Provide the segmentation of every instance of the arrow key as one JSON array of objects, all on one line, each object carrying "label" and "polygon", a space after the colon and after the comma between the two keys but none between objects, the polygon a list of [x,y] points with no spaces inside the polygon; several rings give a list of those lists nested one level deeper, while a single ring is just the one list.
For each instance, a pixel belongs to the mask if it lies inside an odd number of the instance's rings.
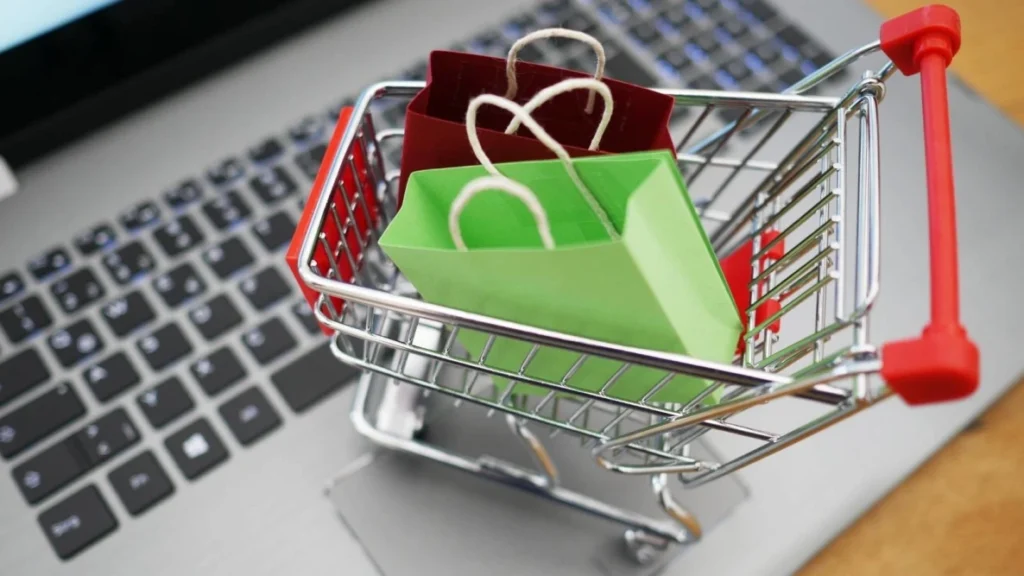
[{"label": "arrow key", "polygon": [[123,408],[117,408],[86,426],[75,436],[92,465],[97,465],[109,459],[139,441],[139,434]]},{"label": "arrow key", "polygon": [[137,397],[137,403],[153,427],[157,429],[161,428],[192,409],[194,405],[193,400],[178,377],[172,377],[144,392]]}]

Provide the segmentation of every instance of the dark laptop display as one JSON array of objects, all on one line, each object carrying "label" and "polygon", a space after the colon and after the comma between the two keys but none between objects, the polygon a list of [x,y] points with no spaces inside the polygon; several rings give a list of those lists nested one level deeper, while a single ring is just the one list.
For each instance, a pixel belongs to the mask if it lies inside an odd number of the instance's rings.
[{"label": "dark laptop display", "polygon": [[4,87],[0,92],[0,153],[12,165],[20,165],[68,141],[204,76],[214,72],[362,0],[105,0],[63,0],[38,4],[9,1],[0,6],[0,75]]}]

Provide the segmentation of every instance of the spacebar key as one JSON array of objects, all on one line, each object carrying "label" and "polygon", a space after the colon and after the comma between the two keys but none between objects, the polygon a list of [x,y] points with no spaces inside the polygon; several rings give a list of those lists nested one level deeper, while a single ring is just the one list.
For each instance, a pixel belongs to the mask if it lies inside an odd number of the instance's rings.
[{"label": "spacebar key", "polygon": [[333,355],[328,344],[324,344],[299,358],[275,373],[271,377],[272,382],[291,409],[297,413],[303,412],[339,389],[357,375],[359,370],[341,362]]}]

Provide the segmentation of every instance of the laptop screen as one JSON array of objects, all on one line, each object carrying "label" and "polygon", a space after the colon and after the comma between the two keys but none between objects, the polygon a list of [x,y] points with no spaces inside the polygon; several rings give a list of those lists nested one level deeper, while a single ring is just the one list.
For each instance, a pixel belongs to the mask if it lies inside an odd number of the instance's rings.
[{"label": "laptop screen", "polygon": [[0,3],[0,52],[5,51],[113,3],[119,0],[38,0],[30,3],[12,2]]},{"label": "laptop screen", "polygon": [[14,167],[25,164],[128,113],[189,84],[365,0],[0,0],[0,131],[0,156]]}]

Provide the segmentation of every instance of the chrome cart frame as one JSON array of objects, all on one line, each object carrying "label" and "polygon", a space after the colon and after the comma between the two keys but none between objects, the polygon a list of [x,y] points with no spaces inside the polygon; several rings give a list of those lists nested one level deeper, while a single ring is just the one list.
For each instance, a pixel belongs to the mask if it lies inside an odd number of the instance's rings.
[{"label": "chrome cart frame", "polygon": [[[879,291],[880,225],[879,106],[896,65],[890,60],[876,72],[867,71],[840,97],[809,96],[808,91],[865,56],[880,51],[880,41],[846,53],[781,94],[661,89],[694,117],[680,139],[676,156],[718,257],[748,253],[750,304],[744,311],[746,331],[734,364],[719,364],[685,356],[586,339],[423,302],[376,243],[397,209],[397,170],[386,168],[388,147],[400,143],[404,131],[374,129],[374,105],[388,99],[409,99],[425,86],[423,82],[382,82],[366,88],[338,129],[341,138],[327,155],[310,202],[312,217],[301,233],[297,274],[304,286],[318,294],[314,311],[319,322],[333,334],[332,351],[340,361],[364,370],[350,416],[358,432],[380,446],[416,455],[526,491],[624,525],[628,545],[639,560],[648,560],[671,544],[698,540],[701,524],[674,501],[667,487],[674,476],[686,486],[698,486],[743,468],[892,396],[891,388],[871,377],[883,370],[881,348],[869,340],[869,315]],[[423,422],[421,397],[433,392],[501,414],[535,459],[535,471],[490,458],[473,458],[450,452],[417,437]],[[557,468],[533,429],[576,435],[602,468],[615,473],[649,476],[652,491],[668,518],[645,518],[560,486]],[[530,361],[543,346],[572,351],[578,359],[560,380],[546,380],[530,374]],[[615,397],[611,385],[632,366],[659,370],[663,376],[639,401]],[[686,405],[658,403],[650,399],[680,373],[715,382]],[[594,393],[564,384],[593,356],[618,361],[620,368]],[[781,432],[742,419],[746,414],[768,409],[782,398],[808,406],[805,419],[784,422]],[[689,445],[709,433],[754,443],[719,462],[693,457]],[[497,339],[516,339],[531,344],[518,371],[511,371],[488,363],[488,351]],[[463,329],[489,334],[484,351],[475,358],[459,346],[457,336]],[[391,382],[381,403],[368,402],[375,379]],[[708,129],[718,110],[728,111],[731,121],[721,130]],[[543,396],[516,394],[518,383],[547,389]],[[491,385],[492,377],[515,383],[502,389]],[[771,150],[786,150],[774,159],[763,157]],[[746,150],[737,156],[727,153],[738,146]],[[372,223],[361,231],[358,221]]]}]

